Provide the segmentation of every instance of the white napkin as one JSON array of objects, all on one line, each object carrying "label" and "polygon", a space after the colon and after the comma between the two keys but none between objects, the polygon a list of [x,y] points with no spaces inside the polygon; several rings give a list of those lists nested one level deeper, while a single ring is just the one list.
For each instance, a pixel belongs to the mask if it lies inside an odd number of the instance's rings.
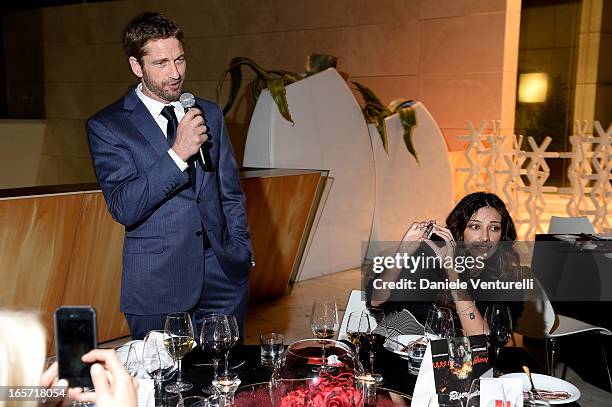
[{"label": "white napkin", "polygon": [[138,384],[137,395],[137,407],[151,407],[155,406],[154,387],[154,381],[151,379],[137,379]]},{"label": "white napkin", "polygon": [[[130,346],[134,346],[139,363],[138,372],[135,377],[139,379],[150,379],[150,377],[147,373],[143,361],[144,340],[134,340],[136,341],[131,341],[116,349],[119,360],[125,366],[127,359]],[[175,362],[171,355],[168,352],[162,351],[160,355],[162,366],[167,367],[172,366],[176,366]],[[163,334],[156,332],[152,332],[149,337],[156,341],[158,349],[166,349],[163,340]]]},{"label": "white napkin", "polygon": [[428,341],[427,348],[420,367],[415,386],[411,403],[411,407],[428,407],[429,398],[436,393],[431,347],[431,343]]}]

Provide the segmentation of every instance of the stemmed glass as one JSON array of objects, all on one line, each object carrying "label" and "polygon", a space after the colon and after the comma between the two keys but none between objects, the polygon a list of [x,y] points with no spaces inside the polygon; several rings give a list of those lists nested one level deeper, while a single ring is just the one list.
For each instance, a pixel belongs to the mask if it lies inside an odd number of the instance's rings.
[{"label": "stemmed glass", "polygon": [[231,376],[229,372],[229,354],[231,349],[237,342],[239,338],[239,332],[237,322],[233,315],[225,315],[224,320],[223,329],[219,330],[217,333],[218,340],[224,344],[223,347],[225,352],[224,356],[225,356],[224,374],[221,378],[222,381],[231,381],[234,377]]},{"label": "stemmed glass", "polygon": [[163,380],[167,379],[172,374],[175,361],[170,352],[166,348],[165,343],[171,336],[168,331],[160,330],[151,330],[145,337],[143,344],[142,362],[146,373],[154,380],[155,387],[160,393]]},{"label": "stemmed glass", "polygon": [[448,308],[434,308],[429,310],[424,329],[424,335],[429,340],[434,340],[452,337],[454,334],[454,325],[451,312]]},{"label": "stemmed glass", "polygon": [[188,382],[182,381],[182,374],[181,365],[182,359],[192,348],[194,341],[194,333],[192,321],[189,313],[185,312],[178,312],[167,315],[165,326],[165,330],[169,332],[170,337],[164,340],[166,348],[178,362],[178,366],[177,381],[166,386],[166,390],[174,393],[178,393],[192,389],[193,385]]},{"label": "stemmed glass", "polygon": [[355,352],[358,359],[360,354],[360,348],[361,342],[363,338],[363,332],[369,331],[369,321],[366,314],[361,311],[355,311],[350,313],[347,323],[347,336],[350,341],[355,347]]},{"label": "stemmed glass", "polygon": [[126,358],[125,367],[127,371],[131,376],[136,377],[139,371],[140,362],[138,358],[137,351],[135,343],[131,343],[129,347],[128,353]]},{"label": "stemmed glass", "polygon": [[[312,332],[315,337],[319,339],[332,339],[335,335],[339,326],[337,304],[333,301],[318,300],[314,302],[310,322]],[[325,348],[325,343],[323,340],[322,345],[322,366],[326,365]]]},{"label": "stemmed glass", "polygon": [[[203,350],[208,350],[211,352],[214,371],[213,383],[218,381],[218,370],[219,360],[222,353],[221,342],[218,341],[217,331],[219,330],[219,326],[223,324],[224,318],[222,315],[216,314],[209,314],[204,316],[200,334],[200,344]],[[215,394],[215,386],[211,386],[202,390],[206,393]]]},{"label": "stemmed glass", "polygon": [[480,378],[472,381],[465,406],[466,407],[479,407],[484,406],[489,407],[489,406],[493,407],[498,405],[507,406],[504,387],[500,382],[491,378]]},{"label": "stemmed glass", "polygon": [[375,351],[380,348],[385,341],[388,334],[386,326],[383,322],[384,318],[384,312],[379,309],[372,308],[362,311],[368,323],[363,325],[364,331],[361,331],[364,344],[369,352],[369,371],[363,376],[358,378],[359,381],[378,383],[382,382],[383,378],[381,375],[374,372]]},{"label": "stemmed glass", "polygon": [[504,305],[495,304],[487,307],[485,314],[485,319],[489,328],[488,336],[495,353],[495,359],[493,363],[493,373],[494,377],[498,377],[501,374],[497,368],[497,361],[500,350],[511,338],[513,329],[511,313],[508,307]]},{"label": "stemmed glass", "polygon": [[320,300],[314,302],[310,323],[312,332],[317,339],[332,339],[335,335],[339,327],[338,318],[338,309],[337,304],[333,301],[318,301]]}]

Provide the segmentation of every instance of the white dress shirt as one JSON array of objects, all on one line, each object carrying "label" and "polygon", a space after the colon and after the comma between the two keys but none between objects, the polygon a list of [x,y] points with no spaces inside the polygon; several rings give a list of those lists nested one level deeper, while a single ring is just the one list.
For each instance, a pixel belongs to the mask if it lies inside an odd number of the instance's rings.
[{"label": "white dress shirt", "polygon": [[[160,102],[149,97],[142,92],[142,84],[138,84],[136,88],[136,93],[137,95],[147,108],[167,139],[167,127],[168,121],[161,113],[163,109],[167,104]],[[183,173],[189,166],[188,164],[180,158],[172,148],[169,148],[168,153],[179,168]],[[185,115],[185,111],[180,102],[176,101],[169,104],[174,107],[174,111],[179,123]]]}]

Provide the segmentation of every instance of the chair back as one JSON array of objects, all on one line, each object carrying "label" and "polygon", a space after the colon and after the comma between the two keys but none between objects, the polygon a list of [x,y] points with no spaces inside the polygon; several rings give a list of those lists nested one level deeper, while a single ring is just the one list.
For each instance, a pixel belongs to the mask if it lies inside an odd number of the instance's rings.
[{"label": "chair back", "polygon": [[584,216],[580,217],[564,217],[552,216],[549,225],[548,234],[578,234],[582,233],[589,234],[594,234],[595,230],[588,218]]},{"label": "chair back", "polygon": [[556,323],[557,317],[550,301],[537,279],[533,275],[534,283],[534,291],[528,291],[524,301],[524,308],[522,313],[517,322],[517,327],[515,327],[515,331],[524,336],[534,338],[548,338],[550,333],[554,328]]}]

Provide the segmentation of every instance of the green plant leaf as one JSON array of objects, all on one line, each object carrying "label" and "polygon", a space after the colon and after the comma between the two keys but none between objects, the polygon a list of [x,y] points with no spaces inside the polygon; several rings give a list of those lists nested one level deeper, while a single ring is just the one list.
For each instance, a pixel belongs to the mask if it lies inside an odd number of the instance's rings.
[{"label": "green plant leaf", "polygon": [[412,132],[413,128],[417,125],[416,116],[413,107],[404,107],[397,110],[402,126],[404,132],[403,137],[404,142],[408,150],[414,157],[418,164],[419,160],[416,151],[412,142]]},{"label": "green plant leaf", "polygon": [[295,124],[291,116],[286,98],[286,91],[284,82],[283,78],[272,78],[267,80],[267,86],[270,93],[277,106],[282,117],[293,124]]},{"label": "green plant leaf", "polygon": [[335,68],[337,67],[337,58],[331,55],[323,54],[311,53],[307,59],[306,64],[306,71],[307,75],[311,75],[332,67]]}]

